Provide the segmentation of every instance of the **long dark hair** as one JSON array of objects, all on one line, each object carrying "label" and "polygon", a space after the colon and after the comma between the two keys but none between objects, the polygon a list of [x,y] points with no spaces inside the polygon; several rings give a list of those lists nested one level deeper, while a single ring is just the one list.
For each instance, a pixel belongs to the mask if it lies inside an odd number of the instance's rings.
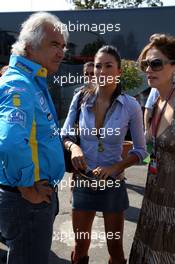
[{"label": "long dark hair", "polygon": [[[121,69],[121,58],[119,52],[117,48],[111,45],[107,45],[103,46],[99,49],[95,55],[95,57],[100,53],[105,53],[110,55],[114,57],[118,65],[118,68]],[[116,89],[115,89],[111,99],[111,105],[115,98],[116,98],[120,95],[122,90],[121,83],[118,83]]]},{"label": "long dark hair", "polygon": [[[103,46],[96,52],[95,57],[100,53],[105,53],[113,56],[115,59],[118,65],[118,68],[121,69],[121,58],[117,48],[111,45],[107,45]],[[122,90],[121,83],[118,83],[115,90],[114,90],[113,94],[111,98],[111,105],[115,99],[121,94]],[[87,100],[89,96],[94,94],[96,90],[93,86],[92,88],[87,89],[85,93],[85,101]]]},{"label": "long dark hair", "polygon": [[105,53],[113,56],[115,59],[118,65],[118,68],[121,69],[121,58],[117,48],[111,45],[106,45],[104,46],[103,46],[99,49],[95,55],[95,57],[100,53]]}]

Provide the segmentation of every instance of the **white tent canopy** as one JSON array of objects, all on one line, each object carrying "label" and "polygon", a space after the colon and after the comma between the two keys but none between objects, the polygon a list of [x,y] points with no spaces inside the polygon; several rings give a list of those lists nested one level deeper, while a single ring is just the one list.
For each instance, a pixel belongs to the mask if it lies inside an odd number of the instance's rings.
[{"label": "white tent canopy", "polygon": [[[6,12],[25,11],[45,11],[64,10],[68,10],[73,9],[73,5],[70,4],[71,1],[67,0],[14,0],[16,1],[10,0],[0,0],[0,12]],[[162,0],[164,4],[164,6],[174,6],[175,4],[175,0]]]}]

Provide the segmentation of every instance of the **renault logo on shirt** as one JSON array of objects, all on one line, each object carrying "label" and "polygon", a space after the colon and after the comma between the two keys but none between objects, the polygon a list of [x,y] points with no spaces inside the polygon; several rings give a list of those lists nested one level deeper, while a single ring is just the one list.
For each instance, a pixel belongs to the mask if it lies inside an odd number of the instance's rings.
[{"label": "renault logo on shirt", "polygon": [[46,99],[42,93],[43,92],[39,92],[35,95],[37,95],[39,102],[39,104],[43,112],[45,112],[49,111],[48,105]]}]

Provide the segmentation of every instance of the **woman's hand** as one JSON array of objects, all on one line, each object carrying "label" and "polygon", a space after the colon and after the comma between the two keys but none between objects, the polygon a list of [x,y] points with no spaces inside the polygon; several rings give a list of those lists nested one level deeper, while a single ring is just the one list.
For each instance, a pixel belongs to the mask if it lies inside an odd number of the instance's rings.
[{"label": "woman's hand", "polygon": [[87,166],[83,153],[81,149],[78,145],[74,144],[73,144],[70,149],[71,153],[71,159],[73,166],[75,169],[76,170],[85,170]]},{"label": "woman's hand", "polygon": [[116,179],[122,180],[125,177],[121,175],[121,177],[120,179],[120,175],[117,174],[120,174],[123,170],[123,169],[120,164],[119,162],[118,164],[110,165],[112,166],[102,167],[97,167],[97,168],[93,170],[94,175],[98,176],[101,179],[105,179],[105,180],[109,177],[116,176]]}]

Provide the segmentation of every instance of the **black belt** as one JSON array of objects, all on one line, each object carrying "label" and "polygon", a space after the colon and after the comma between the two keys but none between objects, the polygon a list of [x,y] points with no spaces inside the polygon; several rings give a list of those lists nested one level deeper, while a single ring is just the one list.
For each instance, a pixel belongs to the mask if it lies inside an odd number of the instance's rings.
[{"label": "black belt", "polygon": [[19,189],[17,187],[13,187],[8,185],[4,185],[0,184],[0,189],[7,191],[16,193],[20,193]]}]

